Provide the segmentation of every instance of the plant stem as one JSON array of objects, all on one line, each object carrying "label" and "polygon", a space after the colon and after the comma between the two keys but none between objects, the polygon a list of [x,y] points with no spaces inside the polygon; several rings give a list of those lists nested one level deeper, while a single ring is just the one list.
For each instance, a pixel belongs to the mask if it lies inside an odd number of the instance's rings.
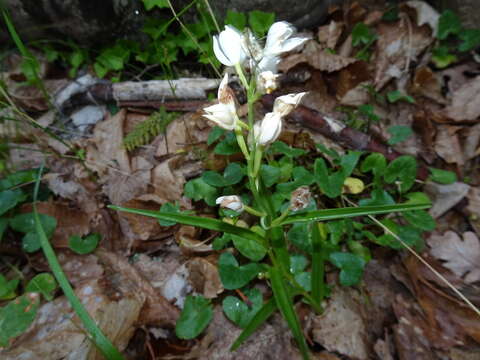
[{"label": "plant stem", "polygon": [[246,78],[242,68],[240,64],[238,63],[236,64],[235,65],[235,69],[239,77],[242,84],[248,92],[250,88],[249,84]]},{"label": "plant stem", "polygon": [[247,146],[241,130],[239,129],[241,128],[237,128],[236,130],[235,128],[235,133],[237,142],[244,156],[248,163],[250,160],[250,154],[249,154]]},{"label": "plant stem", "polygon": [[262,217],[266,216],[267,214],[263,212],[258,211],[251,207],[246,205],[243,206],[245,210],[246,211],[251,214],[255,216]]}]

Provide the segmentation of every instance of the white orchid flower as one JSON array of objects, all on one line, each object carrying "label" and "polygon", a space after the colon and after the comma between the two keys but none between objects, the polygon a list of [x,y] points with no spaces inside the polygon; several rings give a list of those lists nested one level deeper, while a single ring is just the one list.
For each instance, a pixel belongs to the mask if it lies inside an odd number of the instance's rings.
[{"label": "white orchid flower", "polygon": [[284,95],[276,98],[274,102],[273,108],[273,112],[278,114],[282,117],[286,116],[296,107],[297,107],[303,97],[307,92],[303,92],[301,93]]},{"label": "white orchid flower", "polygon": [[296,32],[295,27],[289,23],[284,21],[273,23],[269,29],[263,55],[264,57],[273,56],[277,56],[283,53],[291,51],[302,44],[309,39],[305,37],[292,37]]},{"label": "white orchid flower", "polygon": [[213,48],[216,58],[223,64],[227,66],[234,66],[243,63],[247,56],[244,43],[244,37],[242,33],[234,27],[229,25],[226,25],[224,30],[217,36],[213,36]]},{"label": "white orchid flower", "polygon": [[279,79],[280,75],[276,74],[275,74],[271,71],[264,71],[259,74],[257,78],[257,85],[258,89],[261,93],[265,93],[269,94],[279,88]]},{"label": "white orchid flower", "polygon": [[282,130],[282,118],[279,114],[274,112],[270,112],[265,115],[259,126],[255,127],[254,125],[254,136],[258,145],[266,146],[276,141],[280,134]]},{"label": "white orchid flower", "polygon": [[232,195],[228,196],[222,196],[217,198],[216,200],[216,204],[221,206],[223,208],[227,208],[238,212],[242,212],[244,209],[244,205],[240,197],[236,195]]},{"label": "white orchid flower", "polygon": [[226,74],[222,80],[218,89],[218,97],[219,103],[207,107],[203,110],[207,113],[202,116],[214,122],[219,126],[224,129],[229,130],[235,130],[237,124],[238,118],[234,94],[232,89],[228,85],[228,74]]}]

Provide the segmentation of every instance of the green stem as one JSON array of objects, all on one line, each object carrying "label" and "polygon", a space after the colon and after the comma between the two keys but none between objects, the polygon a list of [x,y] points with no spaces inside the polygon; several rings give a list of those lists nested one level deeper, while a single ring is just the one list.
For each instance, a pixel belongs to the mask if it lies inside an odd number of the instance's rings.
[{"label": "green stem", "polygon": [[290,212],[290,207],[286,207],[288,208],[277,218],[272,221],[272,226],[277,226],[287,217]]},{"label": "green stem", "polygon": [[260,169],[262,158],[263,153],[261,147],[257,145],[255,149],[254,158],[253,172],[253,176],[255,179],[258,175]]},{"label": "green stem", "polygon": [[245,210],[246,211],[251,214],[255,216],[262,217],[266,216],[267,214],[265,212],[261,212],[253,208],[246,205],[243,206]]},{"label": "green stem", "polygon": [[326,295],[326,289],[324,279],[324,255],[322,250],[323,246],[322,245],[326,239],[327,235],[327,231],[324,223],[314,223],[312,230],[312,243],[313,247],[312,262],[312,274],[311,279],[312,297],[314,302],[319,305],[321,304]]},{"label": "green stem", "polygon": [[58,261],[53,249],[48,240],[40,220],[37,209],[36,204],[40,182],[41,175],[43,170],[43,165],[41,165],[35,186],[33,207],[34,213],[35,226],[43,252],[52,271],[55,277],[72,307],[83,323],[89,338],[98,348],[102,352],[106,359],[113,360],[123,360],[124,358],[118,350],[103,333],[89,314],[74,292]]},{"label": "green stem", "polygon": [[250,156],[245,140],[241,131],[240,128],[236,128],[235,131],[237,142],[244,156],[247,161],[250,161]]},{"label": "green stem", "polygon": [[242,84],[248,92],[250,87],[248,82],[246,78],[242,68],[240,64],[238,63],[236,64],[235,65],[235,69],[239,77]]}]

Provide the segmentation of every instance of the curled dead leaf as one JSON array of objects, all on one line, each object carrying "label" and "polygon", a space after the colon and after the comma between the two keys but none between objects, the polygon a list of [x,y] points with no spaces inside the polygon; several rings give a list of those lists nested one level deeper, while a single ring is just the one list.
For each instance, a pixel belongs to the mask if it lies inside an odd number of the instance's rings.
[{"label": "curled dead leaf", "polygon": [[203,294],[206,298],[210,299],[215,298],[224,291],[224,289],[220,279],[218,270],[216,264],[208,260],[208,258],[204,258],[196,257],[189,261],[186,265],[189,271],[189,280],[196,292]]}]

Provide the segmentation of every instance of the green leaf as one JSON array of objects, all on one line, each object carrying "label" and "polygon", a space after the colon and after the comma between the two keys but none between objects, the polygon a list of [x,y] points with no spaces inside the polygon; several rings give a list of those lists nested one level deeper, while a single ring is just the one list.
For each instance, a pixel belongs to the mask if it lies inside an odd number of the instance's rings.
[{"label": "green leaf", "polygon": [[364,260],[360,257],[356,255],[350,253],[340,252],[330,253],[330,260],[332,264],[341,269],[340,276],[340,283],[345,286],[350,286],[357,285],[360,281],[362,277],[364,268],[366,264]]},{"label": "green leaf", "polygon": [[429,197],[425,193],[421,192],[413,192],[405,195],[405,197],[409,200],[405,201],[405,204],[426,204],[430,203],[431,205],[431,201]]},{"label": "green leaf", "polygon": [[[181,213],[179,208],[179,204],[173,204],[168,202],[161,205],[160,212],[173,213]],[[178,223],[171,221],[160,220],[158,221],[161,226],[166,226],[164,227],[176,225]]]},{"label": "green leaf", "polygon": [[353,46],[364,45],[366,45],[372,42],[376,39],[376,35],[373,30],[363,23],[357,23],[352,30],[351,37],[352,35],[352,42]]},{"label": "green leaf", "polygon": [[9,175],[5,178],[0,181],[0,190],[6,190],[19,185],[26,183],[32,182],[35,180],[37,169],[33,169],[27,170],[18,171],[14,173]]},{"label": "green leaf", "polygon": [[30,232],[30,233],[25,234],[22,239],[22,246],[23,250],[29,253],[32,253],[38,251],[41,247],[40,240],[38,234],[34,232]]},{"label": "green leaf", "polygon": [[310,272],[301,272],[294,275],[294,277],[295,281],[301,286],[303,290],[307,292],[311,292],[312,290],[312,273]]},{"label": "green leaf", "polygon": [[294,245],[299,249],[307,253],[311,253],[312,251],[311,235],[309,229],[309,223],[293,223],[293,225],[287,233],[287,239]]},{"label": "green leaf", "polygon": [[332,220],[352,217],[361,216],[382,214],[394,212],[400,212],[414,210],[419,210],[429,208],[432,204],[395,204],[397,205],[377,206],[371,206],[351,207],[332,209],[317,210],[295,215],[288,216],[285,220],[280,223],[279,225],[291,224],[297,222],[322,221]]},{"label": "green leaf", "polygon": [[213,317],[213,307],[209,300],[200,295],[201,296],[193,296],[189,295],[186,299],[182,312],[176,324],[175,331],[178,338],[185,339],[192,339],[198,336],[208,325]]},{"label": "green leaf", "polygon": [[405,192],[409,190],[413,185],[415,181],[416,177],[417,169],[417,164],[416,160],[413,156],[407,155],[403,155],[393,160],[388,166],[384,175],[385,181],[390,184],[399,179],[401,183],[400,186],[400,192]]},{"label": "green leaf", "polygon": [[208,184],[200,177],[189,181],[185,184],[184,191],[184,195],[188,198],[192,199],[195,201],[203,200],[210,206],[216,206],[216,200],[219,195],[219,191],[214,187]]},{"label": "green leaf", "polygon": [[406,94],[405,94],[398,90],[394,90],[387,93],[387,98],[390,103],[395,103],[399,101],[404,101],[413,104],[415,103],[415,99],[412,97]]},{"label": "green leaf", "polygon": [[303,155],[307,153],[306,151],[302,149],[294,148],[281,141],[275,141],[275,142],[271,144],[269,149],[268,150],[269,153],[274,154],[282,154],[286,156],[291,158],[295,158]]},{"label": "green leaf", "polygon": [[445,10],[441,15],[439,19],[438,24],[437,38],[441,40],[445,39],[451,34],[458,34],[462,31],[462,27],[460,19],[453,11],[449,10]]},{"label": "green leaf", "polygon": [[233,26],[241,31],[245,28],[247,21],[246,16],[244,13],[234,12],[236,11],[227,10],[227,14],[225,20],[225,24],[227,25],[228,24]]},{"label": "green leaf", "polygon": [[53,295],[58,286],[56,281],[52,274],[48,273],[41,273],[32,278],[27,285],[24,291],[28,293],[32,292],[36,292],[40,293],[44,296],[47,301],[51,301],[53,299]]},{"label": "green leaf", "polygon": [[228,296],[223,300],[222,304],[223,310],[228,319],[229,319],[234,323],[241,328],[245,328],[262,307],[263,303],[263,297],[261,292],[258,289],[254,288],[244,292],[245,296],[249,299],[251,303],[247,305],[246,303],[236,297],[232,296]]},{"label": "green leaf", "polygon": [[371,193],[371,198],[367,199],[362,199],[359,201],[359,205],[362,206],[375,206],[390,205],[394,205],[395,203],[394,199],[391,196],[387,191],[380,188],[381,189],[374,189]]},{"label": "green leaf", "polygon": [[[380,118],[375,112],[375,111],[374,107],[370,104],[365,104],[358,107],[358,112],[369,120],[375,122],[379,122]],[[360,59],[363,60],[365,59]]]},{"label": "green leaf", "polygon": [[304,271],[308,265],[308,261],[306,257],[300,254],[294,254],[290,256],[290,269],[289,269],[292,274],[295,274],[300,273]]},{"label": "green leaf", "polygon": [[230,163],[226,168],[224,172],[223,176],[216,172],[212,171],[207,171],[202,174],[202,178],[204,182],[212,186],[217,187],[225,187],[234,185],[240,182],[244,178],[245,173],[241,166],[237,163]]},{"label": "green leaf", "polygon": [[269,270],[271,285],[275,300],[279,309],[287,323],[296,341],[302,355],[304,359],[309,359],[309,352],[302,329],[294,308],[292,299],[287,289],[285,280],[282,275],[279,269],[270,266]]},{"label": "green leaf", "polygon": [[253,261],[257,262],[264,258],[267,252],[267,248],[262,244],[256,241],[251,240],[235,235],[231,235],[235,248],[244,256]]},{"label": "green leaf", "polygon": [[169,221],[175,221],[182,224],[189,225],[211,230],[233,234],[251,240],[256,241],[263,245],[264,242],[264,238],[258,234],[248,229],[226,223],[226,222],[215,219],[184,214],[166,213],[160,213],[155,211],[120,207],[121,206],[108,205],[109,208],[119,211],[123,211]]},{"label": "green leaf", "polygon": [[69,58],[69,62],[73,68],[77,68],[86,60],[84,52],[79,49],[75,49],[70,55]]},{"label": "green leaf", "polygon": [[403,216],[412,226],[425,231],[432,231],[436,228],[436,223],[433,217],[427,212],[423,210],[419,210],[415,211],[406,212],[402,213]]},{"label": "green leaf", "polygon": [[388,132],[391,136],[387,143],[390,145],[394,145],[404,141],[410,137],[413,133],[412,129],[408,126],[396,125],[398,126],[390,126],[387,130]]},{"label": "green leaf", "polygon": [[215,146],[214,151],[215,154],[228,156],[229,155],[233,155],[241,152],[240,148],[239,147],[234,133],[232,132],[227,132],[226,137]]},{"label": "green leaf", "polygon": [[475,49],[476,48],[480,45],[480,29],[464,29],[464,30],[460,32],[459,37],[463,42],[458,46],[458,50],[464,52],[470,51]]},{"label": "green leaf", "polygon": [[101,234],[94,233],[82,238],[77,235],[70,236],[69,241],[69,248],[74,252],[81,255],[86,254],[93,252],[96,248],[98,244],[101,239]]},{"label": "green leaf", "polygon": [[283,194],[289,199],[291,192],[301,186],[308,186],[312,184],[315,180],[315,176],[303,167],[294,167],[293,170],[293,175],[294,181],[286,183],[282,183],[277,185],[277,191]]},{"label": "green leaf", "polygon": [[16,278],[17,279],[12,279],[8,281],[1,273],[0,276],[0,300],[7,300],[16,297],[16,295],[15,291],[18,286],[20,279]]},{"label": "green leaf", "polygon": [[260,168],[260,175],[263,182],[266,187],[269,187],[273,185],[279,181],[281,175],[281,171],[280,168],[273,166],[262,164]]},{"label": "green leaf", "polygon": [[208,136],[207,143],[207,145],[211,145],[212,144],[216,141],[222,136],[224,135],[226,131],[220,127],[218,126],[214,126],[211,130]]},{"label": "green leaf", "polygon": [[248,17],[248,21],[251,28],[255,33],[258,37],[262,37],[266,34],[268,30],[275,20],[275,14],[256,10],[249,12]]},{"label": "green leaf", "polygon": [[451,184],[457,181],[457,177],[455,173],[453,172],[435,168],[429,167],[431,174],[428,179],[429,180],[442,184]]},{"label": "green leaf", "polygon": [[232,235],[224,233],[222,236],[219,236],[215,238],[212,244],[212,249],[217,251],[222,250],[231,240],[232,242]]},{"label": "green leaf", "polygon": [[[399,226],[397,234],[404,242],[413,247],[419,252],[423,251],[425,245],[423,240],[421,236],[421,231],[411,226]],[[398,244],[398,240],[394,240],[397,242]],[[403,249],[403,244],[402,247]]]},{"label": "green leaf", "polygon": [[9,340],[23,333],[35,319],[40,302],[40,297],[36,294],[25,294],[8,303],[7,305],[0,309],[0,346],[5,347],[9,346]]},{"label": "green leaf", "polygon": [[232,290],[240,288],[248,284],[251,280],[255,278],[262,269],[262,266],[256,263],[251,263],[241,266],[232,254],[228,253],[223,253],[220,257],[218,262],[218,266],[220,278],[225,289]]},{"label": "green leaf", "polygon": [[142,0],[144,1],[144,5],[146,10],[149,11],[155,7],[157,7],[161,9],[163,8],[167,8],[169,7],[168,2],[167,0]]},{"label": "green leaf", "polygon": [[24,200],[24,195],[22,191],[18,189],[14,189],[16,190],[9,190],[1,191],[0,194],[0,216],[7,212],[9,210],[13,208],[20,202]]},{"label": "green leaf", "polygon": [[[10,225],[13,230],[24,233],[30,233],[36,231],[35,225],[34,214],[32,213],[26,213],[24,214],[20,214],[10,219]],[[48,237],[52,235],[55,229],[57,223],[55,218],[44,214],[39,214],[40,220],[43,226]]]},{"label": "green leaf", "polygon": [[451,54],[449,48],[445,46],[439,46],[432,50],[432,60],[437,68],[441,69],[447,67],[453,63],[454,63],[459,59],[453,54]]},{"label": "green leaf", "polygon": [[374,175],[375,177],[383,175],[385,171],[387,164],[386,160],[384,155],[380,153],[370,153],[365,159],[362,163],[360,167],[360,170],[365,173],[371,171]]},{"label": "green leaf", "polygon": [[275,302],[273,298],[269,299],[255,315],[232,345],[229,351],[234,351],[260,327],[275,311],[277,307]]}]

